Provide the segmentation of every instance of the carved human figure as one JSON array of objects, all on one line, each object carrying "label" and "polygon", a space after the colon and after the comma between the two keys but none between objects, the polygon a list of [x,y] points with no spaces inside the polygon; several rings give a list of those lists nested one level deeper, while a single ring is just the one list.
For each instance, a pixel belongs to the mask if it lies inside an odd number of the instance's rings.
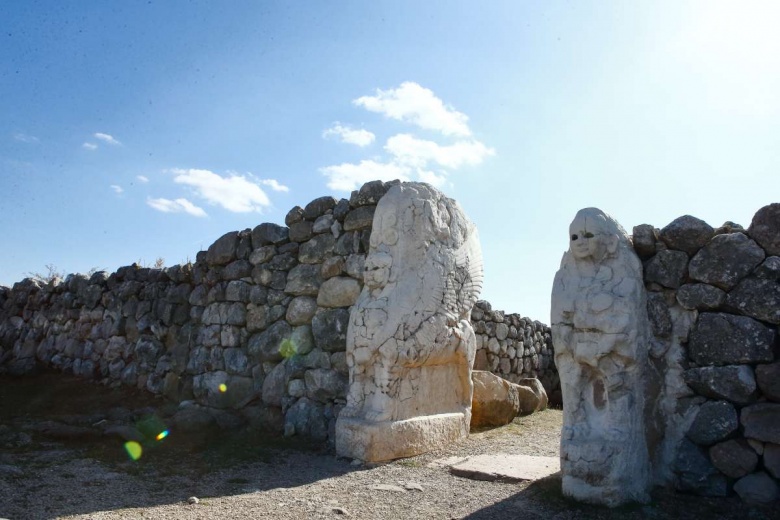
[{"label": "carved human figure", "polygon": [[[472,390],[470,372],[476,350],[476,339],[469,320],[471,309],[479,294],[482,278],[480,250],[475,227],[467,219],[458,205],[427,184],[404,183],[390,189],[379,202],[375,213],[369,252],[365,262],[364,288],[351,312],[347,340],[347,362],[350,372],[350,384],[346,406],[340,413],[339,420],[352,418],[371,423],[380,423],[446,413],[460,413],[468,431]],[[337,423],[337,450],[340,430]]]},{"label": "carved human figure", "polygon": [[641,264],[624,230],[612,217],[595,208],[587,208],[578,212],[570,226],[570,249],[564,255],[553,286],[551,318],[555,360],[561,380],[564,416],[561,443],[561,459],[564,494],[585,501],[613,506],[632,501],[647,502],[650,485],[649,461],[644,423],[644,398],[649,332]]}]

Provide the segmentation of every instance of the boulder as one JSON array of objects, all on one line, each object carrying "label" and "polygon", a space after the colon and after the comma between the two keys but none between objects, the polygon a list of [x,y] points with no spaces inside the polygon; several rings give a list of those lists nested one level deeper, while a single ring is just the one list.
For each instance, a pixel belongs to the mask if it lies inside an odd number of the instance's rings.
[{"label": "boulder", "polygon": [[472,406],[471,429],[500,426],[510,423],[520,412],[520,401],[518,391],[513,384],[489,372],[473,370],[471,375],[474,388],[472,400]]},{"label": "boulder", "polygon": [[[538,378],[521,378],[517,380],[517,385],[530,388],[537,397],[538,403],[532,411],[538,411],[545,410],[548,405],[548,396],[544,387]],[[521,402],[521,413],[523,413],[523,407]]]},{"label": "boulder", "polygon": [[650,259],[645,266],[645,281],[657,283],[665,287],[674,289],[679,288],[686,276],[689,257],[684,251],[666,250],[662,250]]},{"label": "boulder", "polygon": [[262,400],[266,405],[279,407],[282,406],[282,401],[286,394],[287,385],[289,378],[287,368],[287,360],[284,360],[273,368],[266,376],[263,382],[262,389]]},{"label": "boulder", "polygon": [[344,219],[344,231],[351,231],[369,228],[372,226],[374,214],[376,209],[376,206],[361,206],[349,212]]},{"label": "boulder", "polygon": [[393,186],[399,181],[384,182],[377,180],[365,183],[360,189],[352,192],[349,203],[352,207],[356,207],[368,205],[373,205],[377,204],[382,196]]},{"label": "boulder", "polygon": [[306,264],[315,264],[322,263],[328,256],[332,255],[336,240],[332,234],[320,234],[315,236],[300,246],[298,257],[299,262]]},{"label": "boulder", "polygon": [[780,203],[773,203],[759,209],[754,216],[748,230],[748,234],[766,251],[767,255],[780,255]]},{"label": "boulder", "polygon": [[756,380],[752,368],[746,365],[730,365],[732,366],[714,367],[710,366],[690,369],[684,373],[684,382],[698,394],[715,399],[724,399],[736,404],[745,405],[756,400]]},{"label": "boulder", "polygon": [[317,310],[317,302],[312,296],[297,296],[291,300],[286,312],[286,321],[294,326],[308,324],[310,323]]},{"label": "boulder", "polygon": [[773,401],[780,402],[780,362],[776,362],[771,364],[764,364],[756,366],[756,377],[758,386],[763,394],[769,399]]},{"label": "boulder", "polygon": [[676,250],[683,251],[692,256],[700,249],[709,242],[714,235],[714,229],[705,222],[695,217],[689,215],[685,215],[676,219],[661,230],[659,234],[660,239],[671,249]]},{"label": "boulder", "polygon": [[763,458],[764,468],[775,478],[780,480],[780,444],[767,443],[764,447]]},{"label": "boulder", "polygon": [[252,244],[254,249],[271,244],[276,245],[285,243],[289,238],[289,232],[288,228],[271,223],[263,223],[254,228],[252,232]]},{"label": "boulder", "polygon": [[726,308],[763,321],[774,324],[780,324],[780,283],[774,280],[749,277],[742,280],[728,295],[726,299]]},{"label": "boulder", "polygon": [[236,259],[236,251],[238,244],[238,231],[234,231],[225,234],[212,244],[208,249],[206,253],[206,260],[209,265],[225,265]]},{"label": "boulder", "polygon": [[736,286],[738,282],[764,261],[765,254],[762,248],[743,233],[733,233],[731,234],[717,235],[691,259],[688,267],[690,277],[695,280],[714,285],[724,290],[729,291]]},{"label": "boulder", "polygon": [[756,453],[743,438],[738,440],[729,440],[712,446],[709,450],[710,459],[715,467],[727,476],[733,478],[740,478],[754,471],[758,463],[758,457]]},{"label": "boulder", "polygon": [[329,279],[322,283],[317,299],[317,304],[322,307],[334,308],[335,307],[348,307],[354,304],[360,294],[361,286],[359,282],[353,278],[337,276]]},{"label": "boulder", "polygon": [[725,401],[707,401],[700,408],[695,418],[691,424],[686,434],[688,438],[697,444],[702,445],[711,445],[725,439],[737,430],[739,426],[739,422],[736,409],[733,405]]},{"label": "boulder", "polygon": [[315,440],[326,440],[328,433],[328,423],[324,411],[324,407],[320,404],[305,397],[301,397],[287,411],[285,415],[285,423],[284,430],[286,436],[295,435],[299,435],[309,437]]},{"label": "boulder", "polygon": [[320,273],[320,266],[315,264],[299,264],[290,270],[286,281],[285,292],[296,296],[301,296],[305,295],[312,296],[316,296],[319,290],[322,281]]},{"label": "boulder", "polygon": [[310,399],[324,403],[331,401],[336,398],[345,399],[348,386],[348,378],[332,369],[319,369],[307,370],[305,374],[306,396]]},{"label": "boulder", "polygon": [[303,215],[305,219],[314,221],[320,216],[324,215],[327,211],[332,209],[336,206],[337,202],[335,198],[331,196],[324,196],[315,199],[306,205]]},{"label": "boulder", "polygon": [[326,352],[346,351],[346,335],[349,322],[349,310],[345,308],[319,310],[312,320],[312,330],[316,346]]},{"label": "boulder", "polygon": [[288,227],[295,223],[300,222],[304,217],[304,210],[299,206],[295,206],[289,211],[285,217],[285,223]]},{"label": "boulder", "polygon": [[280,361],[284,357],[282,353],[283,342],[289,339],[293,330],[288,323],[284,321],[277,321],[266,330],[258,334],[251,336],[248,343],[248,354],[258,361]]},{"label": "boulder", "polygon": [[310,239],[313,235],[313,223],[308,221],[300,221],[291,225],[289,229],[289,241],[301,243]]},{"label": "boulder", "polygon": [[773,360],[773,345],[775,338],[775,331],[752,318],[722,313],[702,313],[691,335],[689,345],[689,355],[698,365],[724,365],[769,362]]},{"label": "boulder", "polygon": [[317,218],[314,222],[312,230],[314,234],[325,233],[331,231],[333,226],[335,222],[335,219],[332,214],[325,214]]},{"label": "boulder", "polygon": [[687,439],[683,439],[678,450],[673,469],[677,477],[676,487],[681,491],[694,493],[702,496],[721,497],[728,495],[728,479],[713,466],[706,452]]},{"label": "boulder", "polygon": [[756,278],[780,281],[780,256],[770,256],[765,259],[763,263],[756,268],[753,274]]},{"label": "boulder", "polygon": [[708,311],[715,310],[722,305],[726,298],[726,292],[714,286],[700,283],[695,283],[691,284],[684,284],[677,291],[676,298],[680,305],[687,309],[691,310]]},{"label": "boulder", "polygon": [[658,239],[655,228],[651,225],[647,224],[642,224],[633,228],[633,232],[632,238],[634,249],[641,258],[645,259],[653,256],[656,252],[656,243]]},{"label": "boulder", "polygon": [[744,437],[776,444],[780,444],[780,404],[766,402],[754,404],[746,407],[741,410],[740,420],[744,430]]},{"label": "boulder", "polygon": [[780,489],[775,481],[768,475],[764,472],[758,472],[742,478],[734,484],[734,490],[745,503],[750,504],[769,504],[780,498]]}]

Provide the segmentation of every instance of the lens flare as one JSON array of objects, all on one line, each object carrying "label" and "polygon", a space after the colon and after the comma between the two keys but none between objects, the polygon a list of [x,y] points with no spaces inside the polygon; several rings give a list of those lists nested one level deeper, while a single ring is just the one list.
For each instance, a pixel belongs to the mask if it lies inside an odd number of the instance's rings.
[{"label": "lens flare", "polygon": [[297,354],[298,348],[296,344],[290,339],[286,339],[281,342],[279,349],[279,353],[285,358],[290,358]]},{"label": "lens flare", "polygon": [[129,441],[124,444],[124,447],[128,454],[131,459],[135,461],[140,459],[143,450],[141,445],[135,441]]},{"label": "lens flare", "polygon": [[164,430],[157,435],[156,438],[157,441],[160,441],[165,438],[169,435],[169,431],[168,430]]},{"label": "lens flare", "polygon": [[223,393],[227,391],[227,385],[223,383],[219,385],[219,391]]}]

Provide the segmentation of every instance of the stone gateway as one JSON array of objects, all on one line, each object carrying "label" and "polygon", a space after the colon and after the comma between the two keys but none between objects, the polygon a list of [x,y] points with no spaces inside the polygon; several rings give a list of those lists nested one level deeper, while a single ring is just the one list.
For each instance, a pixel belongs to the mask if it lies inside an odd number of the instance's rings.
[{"label": "stone gateway", "polygon": [[349,388],[346,407],[341,411],[336,424],[336,448],[339,455],[375,462],[417,455],[468,436],[471,412],[472,389],[471,372],[476,350],[476,339],[470,320],[471,311],[481,290],[482,278],[481,252],[475,226],[468,220],[458,204],[427,184],[405,183],[391,188],[378,204],[374,216],[369,252],[365,262],[364,287],[350,314],[346,358],[349,369]]}]

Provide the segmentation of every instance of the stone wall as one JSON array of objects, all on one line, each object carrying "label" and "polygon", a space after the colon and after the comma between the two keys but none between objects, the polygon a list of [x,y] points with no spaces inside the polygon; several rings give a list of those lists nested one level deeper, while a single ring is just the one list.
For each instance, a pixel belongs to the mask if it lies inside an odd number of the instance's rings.
[{"label": "stone wall", "polygon": [[551,404],[556,405],[560,404],[560,384],[553,360],[553,349],[550,331],[550,327],[538,321],[523,317],[518,314],[505,314],[504,311],[493,310],[488,301],[478,301],[473,310],[471,318],[477,335],[477,355],[474,366],[475,370],[488,370],[514,383],[523,378],[534,377],[541,381],[548,395]]},{"label": "stone wall", "polygon": [[680,217],[661,230],[649,225],[636,226],[633,231],[634,248],[643,260],[645,285],[648,291],[648,311],[655,338],[651,351],[651,361],[657,371],[659,384],[656,417],[666,421],[666,438],[659,441],[656,465],[664,475],[658,475],[658,482],[673,482],[678,489],[710,496],[724,496],[733,488],[744,500],[761,502],[777,495],[780,478],[780,342],[777,331],[780,320],[780,203],[759,209],[747,231],[731,221],[716,229],[691,216]]},{"label": "stone wall", "polygon": [[[196,411],[224,423],[236,424],[236,419],[281,433],[306,435],[321,440],[333,437],[335,419],[344,403],[348,379],[345,351],[349,312],[362,288],[362,274],[376,203],[393,183],[369,182],[347,200],[324,196],[288,212],[284,226],[266,223],[252,229],[225,234],[206,250],[197,254],[195,263],[160,269],[127,266],[112,273],[98,272],[91,276],[73,275],[44,284],[29,278],[0,291],[0,372],[23,374],[41,365],[113,385],[136,386],[184,404],[189,415]],[[499,350],[480,355],[496,372],[511,378],[549,372],[549,330],[539,323],[490,311],[486,301],[475,310],[475,323],[483,350],[495,349],[495,337]]]}]

